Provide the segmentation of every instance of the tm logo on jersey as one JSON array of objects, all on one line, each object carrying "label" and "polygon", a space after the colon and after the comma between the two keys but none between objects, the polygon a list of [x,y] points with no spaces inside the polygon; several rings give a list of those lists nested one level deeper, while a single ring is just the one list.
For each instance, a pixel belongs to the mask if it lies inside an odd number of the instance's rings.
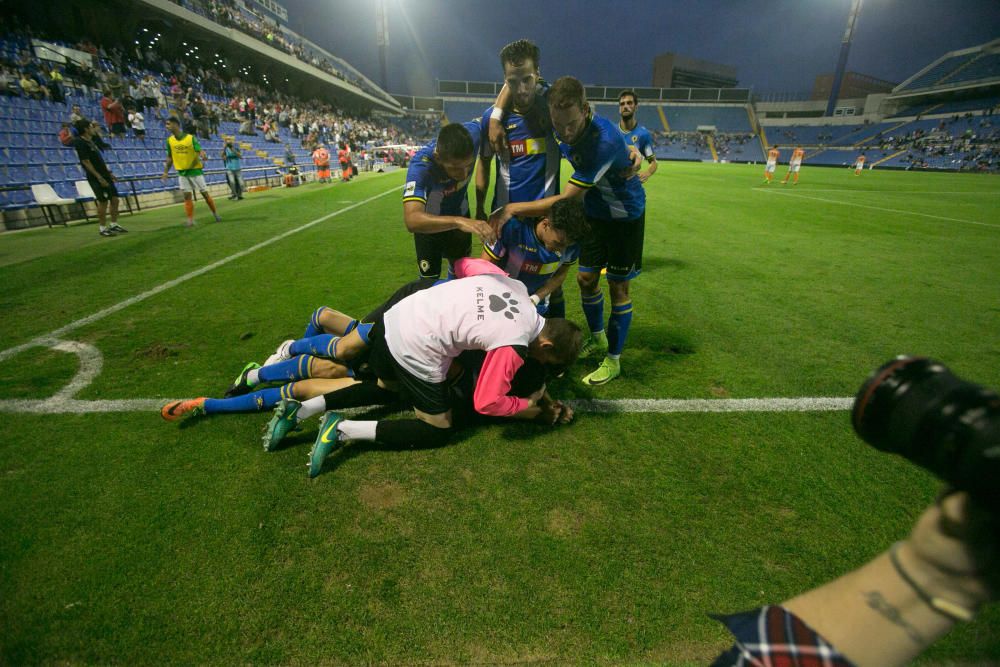
[{"label": "tm logo on jersey", "polygon": [[518,301],[511,299],[511,293],[505,292],[500,297],[492,293],[489,298],[490,304],[490,310],[493,312],[503,312],[504,316],[509,319],[514,319],[514,315],[520,312],[516,306]]}]

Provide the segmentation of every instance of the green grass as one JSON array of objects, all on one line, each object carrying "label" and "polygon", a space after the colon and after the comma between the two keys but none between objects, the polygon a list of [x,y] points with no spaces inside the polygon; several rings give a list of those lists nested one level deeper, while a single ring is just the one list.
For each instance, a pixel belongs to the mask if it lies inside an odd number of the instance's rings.
[{"label": "green grass", "polygon": [[[353,446],[336,454],[316,481],[305,478],[311,428],[277,453],[265,454],[257,442],[267,415],[219,417],[177,427],[152,414],[5,415],[0,462],[0,663],[386,663],[390,664],[540,662],[600,664],[704,664],[728,644],[727,634],[705,614],[779,602],[856,567],[903,535],[938,488],[930,476],[899,459],[878,453],[852,436],[846,413],[582,414],[572,426],[549,431],[518,424],[483,428],[442,449],[410,452]],[[800,186],[759,186],[760,167],[664,163],[649,185],[644,275],[632,285],[635,318],[620,380],[591,392],[575,381],[594,366],[583,361],[557,389],[564,397],[677,398],[848,396],[881,361],[901,352],[934,355],[971,380],[1000,387],[1000,286],[1000,181],[986,176],[871,171],[856,179],[845,169],[805,169]],[[361,315],[416,274],[411,238],[401,224],[401,173],[342,184],[252,195],[239,204],[219,201],[223,224],[207,223],[184,230],[182,208],[164,208],[121,219],[131,234],[100,240],[93,225],[0,235],[0,348],[10,348],[356,202],[392,192],[62,336],[95,345],[104,355],[103,371],[78,398],[111,399],[220,395],[246,360],[262,360],[282,339],[299,334],[318,304]],[[49,397],[73,376],[76,360],[65,353],[34,347],[0,364],[0,399]],[[1000,660],[999,612],[993,607],[927,652],[926,662]],[[582,323],[575,284],[568,286],[569,313]]]}]

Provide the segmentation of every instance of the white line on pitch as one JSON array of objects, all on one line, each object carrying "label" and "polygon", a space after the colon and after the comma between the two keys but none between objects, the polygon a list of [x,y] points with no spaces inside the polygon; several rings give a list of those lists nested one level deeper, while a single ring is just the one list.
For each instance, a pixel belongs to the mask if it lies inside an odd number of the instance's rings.
[{"label": "white line on pitch", "polygon": [[832,192],[846,194],[877,194],[881,195],[904,194],[943,195],[976,195],[995,196],[1000,195],[1000,190],[994,192],[974,191],[911,191],[889,190],[867,190],[847,189],[839,188],[829,189],[813,188],[809,187],[804,189],[805,193],[820,192]]},{"label": "white line on pitch", "polygon": [[26,349],[50,342],[66,333],[92,323],[151,297],[238,259],[341,214],[397,191],[397,186],[352,205],[333,212],[259,243],[251,247],[169,281],[137,295],[70,323],[47,334],[40,335],[25,343],[0,351],[0,361],[7,359]]},{"label": "white line on pitch", "polygon": [[862,208],[930,218],[935,219],[962,223],[1000,229],[1000,225],[934,215],[911,211],[874,206],[850,202],[835,200],[792,193],[785,191],[781,191],[758,188],[752,188],[757,192],[763,192],[780,196],[793,197]]},{"label": "white line on pitch", "polygon": [[[646,399],[582,400],[568,401],[576,411],[584,413],[704,413],[792,412],[839,411],[850,409],[853,399],[832,397],[803,397],[799,398],[702,399]],[[46,399],[0,399],[0,413],[71,413],[75,414],[133,412],[156,412],[171,399],[80,400],[57,396]]]}]

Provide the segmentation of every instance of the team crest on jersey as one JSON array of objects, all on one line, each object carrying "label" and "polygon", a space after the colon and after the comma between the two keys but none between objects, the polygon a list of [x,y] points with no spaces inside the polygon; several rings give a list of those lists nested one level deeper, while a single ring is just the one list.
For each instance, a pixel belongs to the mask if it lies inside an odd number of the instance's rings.
[{"label": "team crest on jersey", "polygon": [[414,194],[416,189],[416,185],[417,185],[416,181],[410,181],[405,184],[404,196],[410,196]]},{"label": "team crest on jersey", "polygon": [[632,135],[631,140],[632,143],[635,144],[637,142],[638,136],[636,135]]}]

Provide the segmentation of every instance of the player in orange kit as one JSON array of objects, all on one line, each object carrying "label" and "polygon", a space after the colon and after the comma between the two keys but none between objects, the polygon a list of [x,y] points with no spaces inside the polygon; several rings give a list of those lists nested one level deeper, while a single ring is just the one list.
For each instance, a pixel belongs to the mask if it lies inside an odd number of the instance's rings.
[{"label": "player in orange kit", "polygon": [[780,155],[779,146],[775,145],[768,150],[766,166],[765,167],[765,184],[770,184],[773,178],[779,156]]},{"label": "player in orange kit", "polygon": [[789,163],[788,170],[782,184],[786,184],[791,176],[794,174],[793,181],[793,185],[798,183],[800,167],[804,156],[804,150],[800,147],[796,147],[793,152]]}]

